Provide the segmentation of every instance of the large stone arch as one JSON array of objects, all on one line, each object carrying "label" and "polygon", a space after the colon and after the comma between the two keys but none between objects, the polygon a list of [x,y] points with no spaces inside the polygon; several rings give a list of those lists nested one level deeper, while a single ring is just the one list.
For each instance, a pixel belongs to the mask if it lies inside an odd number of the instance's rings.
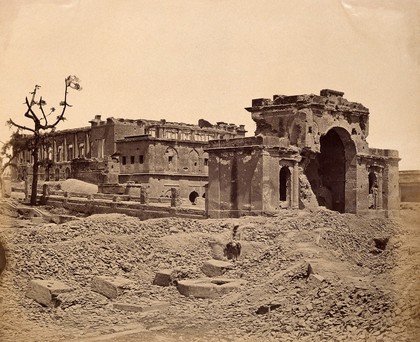
[{"label": "large stone arch", "polygon": [[345,212],[352,213],[356,213],[356,147],[350,133],[345,129],[341,127],[333,127],[320,136],[320,151],[307,167],[306,172],[319,204],[325,206],[329,209],[343,213]]}]

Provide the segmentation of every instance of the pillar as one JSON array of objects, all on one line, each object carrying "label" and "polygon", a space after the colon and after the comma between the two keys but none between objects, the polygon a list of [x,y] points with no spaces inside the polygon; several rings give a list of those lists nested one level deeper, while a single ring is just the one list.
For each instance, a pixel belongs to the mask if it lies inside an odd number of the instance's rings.
[{"label": "pillar", "polygon": [[299,162],[295,161],[293,166],[292,185],[292,209],[298,209],[299,207],[299,172],[298,163]]},{"label": "pillar", "polygon": [[67,159],[68,156],[67,151],[67,145],[66,136],[64,136],[63,139],[63,161],[67,161],[68,157]]},{"label": "pillar", "polygon": [[180,195],[179,190],[180,189],[175,188],[171,188],[171,207],[179,207],[181,203]]},{"label": "pillar", "polygon": [[383,188],[383,169],[379,169],[378,174],[377,180],[378,184],[378,197],[377,201],[378,201],[377,205],[377,209],[381,210],[383,207],[383,192],[382,194]]},{"label": "pillar", "polygon": [[141,185],[140,190],[140,203],[143,204],[149,204],[149,186],[147,185]]}]

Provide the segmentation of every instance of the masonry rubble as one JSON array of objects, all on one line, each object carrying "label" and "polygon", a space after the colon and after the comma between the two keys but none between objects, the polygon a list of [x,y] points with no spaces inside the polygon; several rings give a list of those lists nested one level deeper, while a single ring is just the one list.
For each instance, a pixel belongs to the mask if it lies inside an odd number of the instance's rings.
[{"label": "masonry rubble", "polygon": [[[173,304],[165,309],[173,319],[173,323],[182,321],[187,312],[195,317],[194,324],[205,324],[210,319],[223,324],[226,330],[239,328],[246,334],[262,338],[274,328],[268,319],[280,322],[273,333],[287,341],[306,336],[311,336],[315,340],[339,335],[361,340],[375,333],[379,336],[401,336],[406,332],[401,324],[395,323],[393,294],[358,281],[356,285],[320,272],[315,263],[311,263],[314,272],[307,281],[308,257],[295,247],[295,234],[318,237],[318,246],[327,249],[332,255],[373,276],[384,276],[396,262],[394,252],[396,241],[391,239],[381,253],[373,256],[371,252],[373,238],[394,233],[396,228],[386,220],[342,215],[326,210],[316,210],[309,212],[285,211],[273,218],[259,217],[239,219],[244,245],[248,244],[247,254],[241,257],[232,269],[227,269],[223,276],[228,279],[245,279],[247,284],[224,295],[222,301],[207,299],[198,300],[181,296],[174,286],[163,287],[152,285],[157,270],[183,268],[186,280],[203,278],[202,266],[212,257],[211,241],[228,241],[232,225],[217,220],[189,220],[176,218],[142,221],[123,215],[98,215],[71,222],[18,229],[10,252],[16,256],[16,276],[13,280],[17,288],[25,287],[29,279],[37,275],[57,279],[75,290],[60,295],[60,310],[55,313],[41,313],[28,302],[22,302],[27,311],[52,323],[56,313],[64,318],[58,324],[75,324],[89,326],[78,318],[96,315],[105,324],[133,319],[136,312],[117,309],[111,299],[91,290],[91,276],[113,275],[135,281],[118,294],[116,302],[137,311],[143,306],[138,297],[150,303],[158,299]],[[255,313],[262,306],[270,307],[269,315]],[[411,311],[411,303],[407,303],[399,309],[403,312]],[[164,321],[164,312],[157,310],[153,315]]]}]

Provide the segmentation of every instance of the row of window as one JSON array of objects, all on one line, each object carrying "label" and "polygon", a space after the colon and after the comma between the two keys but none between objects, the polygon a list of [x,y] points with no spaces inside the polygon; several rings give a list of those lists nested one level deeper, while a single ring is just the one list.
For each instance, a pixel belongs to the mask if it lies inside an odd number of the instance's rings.
[{"label": "row of window", "polygon": [[[234,134],[227,134],[223,135],[219,133],[198,134],[184,131],[164,130],[163,137],[167,139],[184,140],[190,140],[207,142],[211,139],[219,139],[231,137],[234,137]],[[147,132],[150,136],[155,137],[159,137],[157,132],[155,128],[150,128]]]},{"label": "row of window", "polygon": [[[136,156],[130,156],[129,158],[130,164],[134,164],[137,162],[140,164],[144,164],[144,155],[139,155],[137,160]],[[121,160],[121,164],[125,166],[128,162],[128,157],[126,156],[122,156]],[[173,156],[168,156],[168,163],[172,163],[173,161]],[[208,166],[208,158],[204,158],[204,166]]]},{"label": "row of window", "polygon": [[[139,155],[137,160],[139,164],[143,164],[144,162],[144,155]],[[126,165],[127,163],[127,157],[123,155],[121,161],[122,165]],[[130,164],[134,164],[136,161],[136,156],[130,156]]]}]

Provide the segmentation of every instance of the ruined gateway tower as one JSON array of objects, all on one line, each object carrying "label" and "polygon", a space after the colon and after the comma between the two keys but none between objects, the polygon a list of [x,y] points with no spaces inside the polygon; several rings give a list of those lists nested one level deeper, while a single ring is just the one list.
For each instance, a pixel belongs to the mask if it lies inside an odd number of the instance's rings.
[{"label": "ruined gateway tower", "polygon": [[249,214],[272,214],[284,208],[292,209],[321,206],[343,213],[352,213],[390,217],[398,215],[399,209],[398,164],[399,160],[398,151],[369,148],[366,138],[369,132],[369,110],[361,104],[346,100],[341,92],[325,89],[318,96],[313,94],[292,96],[274,95],[272,99],[252,99],[252,106],[245,109],[251,113],[257,127],[254,137],[211,141],[206,149],[209,154],[209,180],[206,198],[207,215],[212,218],[227,217],[237,217]]}]

